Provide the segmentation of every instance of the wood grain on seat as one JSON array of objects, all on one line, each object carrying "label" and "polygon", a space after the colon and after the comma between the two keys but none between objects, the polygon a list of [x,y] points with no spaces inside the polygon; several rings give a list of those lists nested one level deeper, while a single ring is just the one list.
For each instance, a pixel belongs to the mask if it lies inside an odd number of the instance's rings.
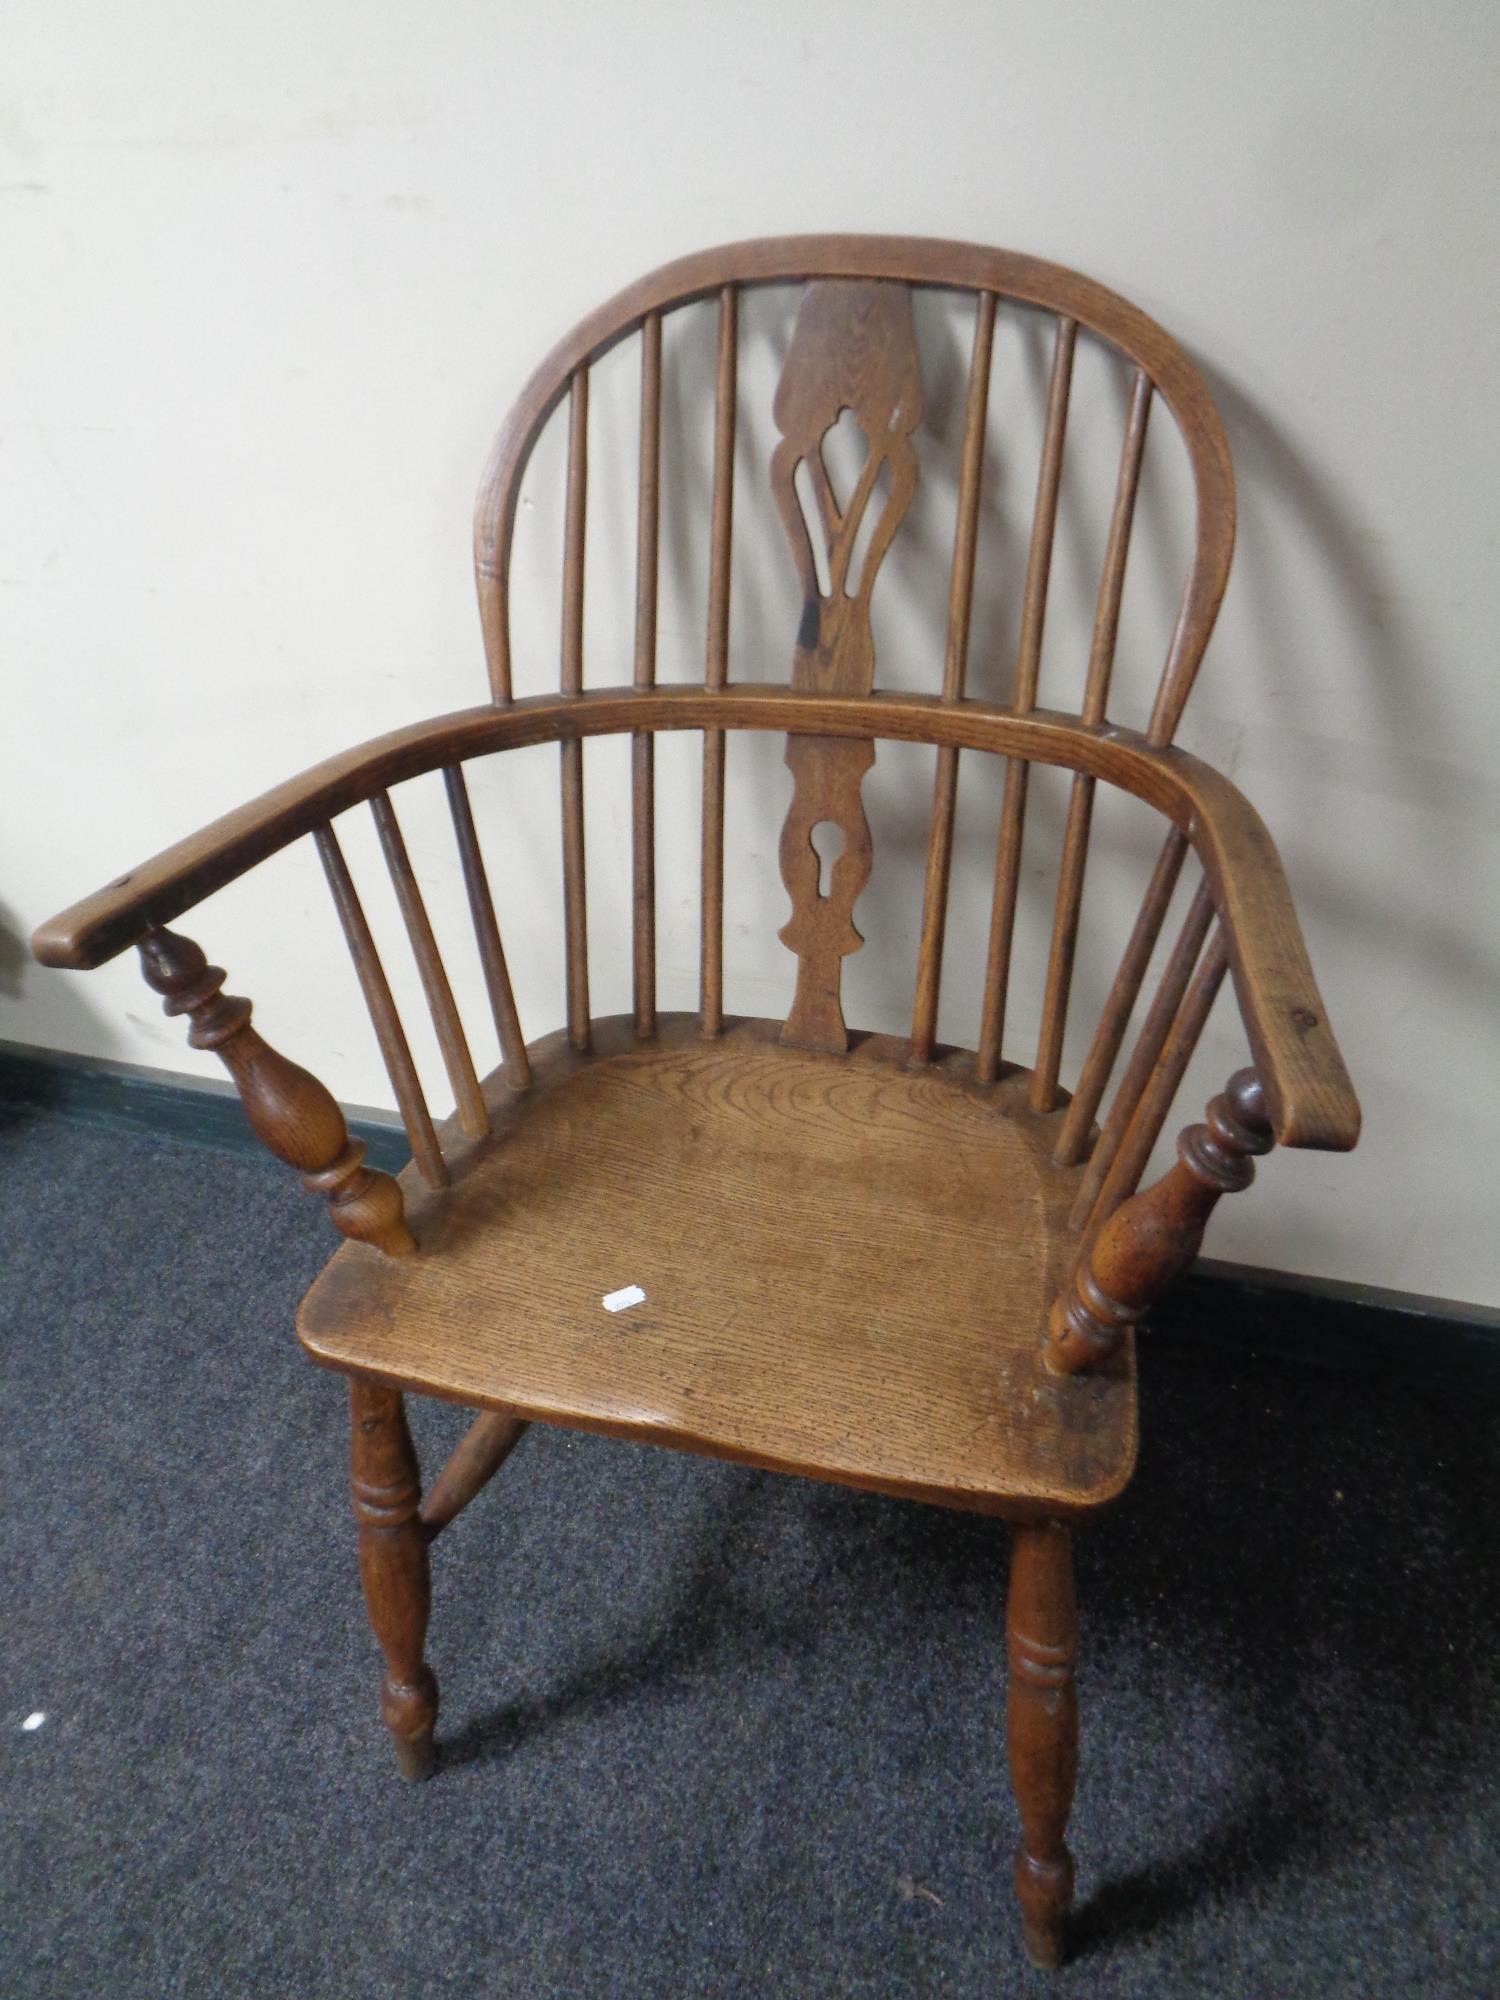
[{"label": "wood grain on seat", "polygon": [[[739,1022],[707,1040],[693,1017],[663,1016],[655,1040],[638,1042],[629,1020],[595,1022],[592,1056],[557,1035],[533,1049],[534,1087],[520,1096],[491,1079],[493,1137],[453,1156],[453,1187],[434,1197],[407,1171],[408,1212],[420,1254],[396,1263],[354,1245],[338,1254],[307,1297],[298,1324],[305,1345],[324,1364],[454,1400],[1016,1518],[1083,1512],[1115,1496],[1129,1479],[1135,1452],[1134,1360],[1128,1347],[1087,1381],[1059,1382],[1042,1364],[1045,1312],[1066,1271],[1075,1172],[1050,1163],[1055,1121],[1027,1113],[1025,1071],[980,1087],[966,1054],[909,1067],[904,1039],[861,1037],[842,1063],[778,1045],[779,1023]],[[645,1289],[645,1304],[611,1315],[601,1297],[632,1283]]]}]

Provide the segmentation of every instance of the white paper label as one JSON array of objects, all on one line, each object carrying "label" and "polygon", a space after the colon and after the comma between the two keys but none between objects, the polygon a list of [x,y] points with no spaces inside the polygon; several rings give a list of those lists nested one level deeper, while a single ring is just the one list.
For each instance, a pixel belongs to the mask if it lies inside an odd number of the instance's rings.
[{"label": "white paper label", "polygon": [[630,1285],[604,1296],[601,1301],[605,1309],[613,1314],[645,1302],[647,1293],[638,1285]]}]

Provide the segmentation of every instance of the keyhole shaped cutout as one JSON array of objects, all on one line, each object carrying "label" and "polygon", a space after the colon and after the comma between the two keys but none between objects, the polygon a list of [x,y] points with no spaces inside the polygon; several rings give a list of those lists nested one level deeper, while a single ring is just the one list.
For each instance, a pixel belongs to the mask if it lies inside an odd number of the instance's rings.
[{"label": "keyhole shaped cutout", "polygon": [[827,900],[830,893],[833,867],[846,845],[844,830],[833,821],[823,820],[814,825],[809,834],[809,842],[819,861],[818,895],[820,900]]}]

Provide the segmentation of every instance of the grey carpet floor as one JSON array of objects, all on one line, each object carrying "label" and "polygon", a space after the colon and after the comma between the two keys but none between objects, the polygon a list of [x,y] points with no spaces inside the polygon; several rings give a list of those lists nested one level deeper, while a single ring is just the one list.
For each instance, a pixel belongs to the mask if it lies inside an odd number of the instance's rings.
[{"label": "grey carpet floor", "polygon": [[[1146,1348],[1141,1475],[1121,1506],[1081,1541],[1083,1760],[1073,1827],[1081,1909],[1074,1962],[1051,1979],[1025,1967],[1007,1885],[1013,1832],[1003,1748],[1003,1534],[973,1519],[598,1439],[537,1431],[436,1550],[431,1654],[443,1686],[442,1769],[425,1788],[398,1783],[375,1710],[376,1662],[356,1590],[341,1384],[305,1364],[290,1329],[296,1301],[331,1247],[319,1207],[264,1159],[19,1116],[0,1129],[0,1326],[4,1364],[2,1990],[8,1996],[510,1996],[1481,1995],[1500,1991],[1494,1852],[1500,1779],[1499,1402],[1215,1353],[1212,1328]],[[461,1414],[423,1405],[413,1425],[430,1469],[462,1425]]]}]

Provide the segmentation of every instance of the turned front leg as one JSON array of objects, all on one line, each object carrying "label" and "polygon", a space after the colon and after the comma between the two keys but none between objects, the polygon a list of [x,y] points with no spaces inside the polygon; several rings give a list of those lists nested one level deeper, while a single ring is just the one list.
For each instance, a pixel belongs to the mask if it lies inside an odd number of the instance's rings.
[{"label": "turned front leg", "polygon": [[1078,1722],[1076,1688],[1076,1612],[1070,1531],[1060,1525],[1048,1524],[1014,1530],[1007,1621],[1009,1684],[1007,1713],[1011,1778],[1023,1828],[1014,1861],[1014,1883],[1022,1915],[1027,1956],[1045,1970],[1059,1966],[1064,1956],[1066,1923],[1073,1899],[1074,1868],[1064,1837],[1075,1786],[1078,1748]]},{"label": "turned front leg", "polygon": [[1084,1244],[1068,1287],[1052,1307],[1044,1361],[1054,1373],[1073,1374],[1110,1357],[1128,1330],[1190,1265],[1201,1245],[1207,1222],[1221,1195],[1248,1187],[1254,1178],[1253,1156],[1267,1153],[1274,1143],[1263,1087],[1253,1068],[1237,1072],[1207,1107],[1206,1122],[1189,1126],[1178,1139],[1178,1159],[1166,1175],[1116,1208],[1092,1242]]},{"label": "turned front leg", "polygon": [[352,1485],[354,1509],[359,1526],[359,1563],[368,1616],[387,1663],[379,1708],[393,1740],[401,1776],[414,1781],[429,1776],[435,1763],[433,1738],[438,1702],[438,1683],[423,1654],[430,1606],[429,1536],[419,1517],[421,1495],[419,1467],[407,1425],[402,1395],[393,1390],[351,1377]]},{"label": "turned front leg", "polygon": [[417,1247],[405,1223],[402,1190],[388,1174],[364,1166],[364,1142],[350,1141],[340,1106],[319,1080],[272,1049],[251,1025],[251,1002],[222,993],[226,972],[209,964],[194,941],[160,927],[149,932],[138,946],[147,983],[163,997],[164,1013],[189,1016],[189,1046],[213,1050],[231,1074],[252,1127],[268,1150],[300,1173],[306,1188],[327,1198],[333,1223],[346,1237],[371,1244],[390,1255],[406,1255]]}]

